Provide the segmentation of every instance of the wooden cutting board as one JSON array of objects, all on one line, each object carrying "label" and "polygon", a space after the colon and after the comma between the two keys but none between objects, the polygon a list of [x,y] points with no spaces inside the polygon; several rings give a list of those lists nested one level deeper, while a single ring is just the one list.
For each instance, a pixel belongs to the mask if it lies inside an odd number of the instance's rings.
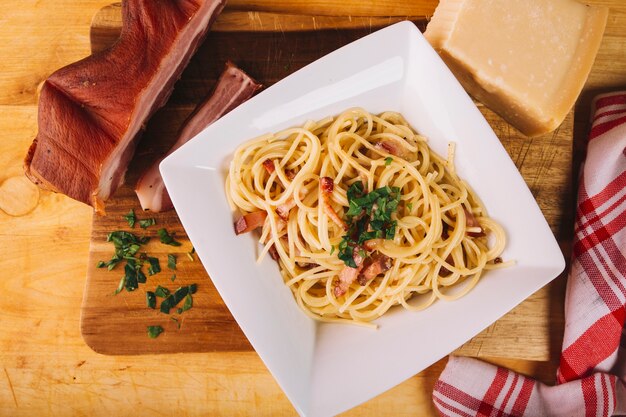
[{"label": "wooden cutting board", "polygon": [[[346,17],[290,15],[227,10],[217,20],[207,40],[201,47],[180,79],[168,104],[151,119],[127,175],[127,185],[120,188],[108,203],[106,216],[94,215],[88,269],[81,316],[81,330],[86,343],[97,352],[114,355],[129,354],[252,350],[251,346],[227,309],[196,256],[192,262],[186,254],[193,248],[174,211],[159,214],[142,212],[133,190],[139,174],[174,143],[177,129],[196,104],[210,91],[226,60],[231,60],[267,87],[318,58],[381,27],[405,19],[396,17]],[[534,139],[524,137],[491,111],[479,106],[525,179],[559,241],[569,241],[572,228],[570,174],[571,170],[573,114],[569,115],[562,126],[554,133]],[[530,359],[547,359],[552,344],[548,323],[556,323],[556,334],[562,334],[562,314],[550,302],[550,290],[543,289],[458,350],[458,354],[477,356],[511,356]],[[145,252],[160,259],[162,272],[148,278],[136,291],[113,294],[123,273],[121,266],[111,271],[96,268],[97,261],[110,259],[114,247],[105,238],[113,230],[125,230],[153,238],[145,247]],[[146,307],[145,293],[159,285],[172,289],[194,283],[198,284],[193,308],[181,314],[166,315]],[[103,9],[94,17],[91,30],[92,51],[100,51],[113,44],[119,35],[121,22],[120,5],[112,5]],[[136,226],[132,230],[123,217],[133,208],[139,219],[155,217],[157,225],[144,230]],[[156,232],[162,226],[184,244],[180,247],[165,246],[159,242]],[[161,325],[166,331],[155,339],[148,338],[146,328],[150,325]],[[167,256],[170,252],[178,257],[177,271],[167,270]],[[426,17],[408,17],[423,31],[426,24]],[[176,273],[175,282],[170,279]]]}]

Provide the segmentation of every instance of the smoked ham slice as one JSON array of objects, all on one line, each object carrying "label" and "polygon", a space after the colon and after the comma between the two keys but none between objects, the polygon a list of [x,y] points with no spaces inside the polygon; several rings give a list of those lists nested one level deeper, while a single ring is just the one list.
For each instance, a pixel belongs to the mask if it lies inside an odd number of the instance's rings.
[{"label": "smoked ham slice", "polygon": [[140,178],[135,188],[136,193],[143,209],[158,212],[170,210],[173,206],[159,171],[159,165],[162,160],[211,124],[236,107],[250,98],[261,88],[259,84],[232,63],[228,62],[224,71],[221,75],[212,94],[207,97],[194,111],[184,123],[180,131],[176,142],[166,155],[157,160]]},{"label": "smoked ham slice", "polygon": [[25,158],[25,173],[35,183],[45,189],[63,193],[77,200],[93,206],[97,213],[104,214],[104,203],[123,182],[127,167],[134,153],[141,131],[149,117],[166,102],[172,91],[174,83],[205,36],[211,24],[222,10],[226,0],[181,0],[175,1],[127,0],[122,3],[123,26],[119,40],[109,49],[95,54],[58,70],[47,79],[42,88],[39,103],[39,130]]}]

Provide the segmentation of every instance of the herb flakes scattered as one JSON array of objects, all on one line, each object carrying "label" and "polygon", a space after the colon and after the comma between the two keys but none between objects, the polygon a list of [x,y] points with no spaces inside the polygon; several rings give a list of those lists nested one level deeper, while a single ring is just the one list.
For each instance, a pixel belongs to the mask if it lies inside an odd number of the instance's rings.
[{"label": "herb flakes scattered", "polygon": [[158,297],[164,298],[170,295],[170,293],[169,289],[166,288],[159,285],[155,290],[155,295]]},{"label": "herb flakes scattered", "polygon": [[168,268],[172,270],[176,270],[177,258],[174,254],[168,254]]},{"label": "herb flakes scattered", "polygon": [[149,262],[148,274],[150,275],[154,275],[157,273],[161,272],[161,268],[160,266],[159,259],[154,257],[147,257],[147,261]]},{"label": "herb flakes scattered", "polygon": [[137,219],[133,209],[131,208],[128,214],[122,217],[128,222],[128,225],[132,228],[134,228],[135,224]]},{"label": "herb flakes scattered", "polygon": [[155,309],[156,307],[156,297],[155,293],[151,291],[147,291],[146,294],[146,302],[148,307],[152,309]]},{"label": "herb flakes scattered", "polygon": [[160,228],[157,232],[160,238],[161,243],[173,246],[181,246],[181,243],[175,240],[172,235],[169,234],[165,228]]},{"label": "herb flakes scattered", "polygon": [[139,226],[143,229],[145,229],[151,226],[156,224],[156,220],[154,218],[151,218],[147,219],[139,220]]},{"label": "herb flakes scattered", "polygon": [[[169,314],[170,310],[178,305],[187,295],[194,294],[197,290],[197,284],[191,284],[193,285],[178,288],[173,294],[171,294],[161,302],[160,311],[166,314]],[[191,308],[191,306],[188,307]]]},{"label": "herb flakes scattered", "polygon": [[161,326],[147,326],[148,337],[153,338],[153,339],[158,337],[164,330]]}]

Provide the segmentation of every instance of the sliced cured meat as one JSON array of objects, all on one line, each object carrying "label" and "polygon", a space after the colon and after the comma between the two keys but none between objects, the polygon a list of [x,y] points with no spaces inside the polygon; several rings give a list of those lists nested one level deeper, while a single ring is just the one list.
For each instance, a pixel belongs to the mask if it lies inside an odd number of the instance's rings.
[{"label": "sliced cured meat", "polygon": [[184,123],[178,135],[178,139],[171,149],[162,157],[155,162],[142,176],[134,188],[143,209],[158,212],[166,211],[174,208],[159,171],[159,165],[162,160],[211,124],[233,109],[253,96],[262,86],[233,64],[228,62],[213,91],[194,111]]},{"label": "sliced cured meat", "polygon": [[226,0],[181,0],[177,1],[127,0],[122,4],[123,26],[119,40],[110,48],[62,68],[51,75],[44,83],[39,100],[38,133],[29,150],[25,160],[25,173],[35,183],[45,189],[63,193],[79,201],[92,205],[97,213],[104,213],[104,203],[123,182],[127,167],[134,153],[141,131],[149,117],[166,102],[172,91],[174,83],[205,36],[210,26],[224,6]]}]

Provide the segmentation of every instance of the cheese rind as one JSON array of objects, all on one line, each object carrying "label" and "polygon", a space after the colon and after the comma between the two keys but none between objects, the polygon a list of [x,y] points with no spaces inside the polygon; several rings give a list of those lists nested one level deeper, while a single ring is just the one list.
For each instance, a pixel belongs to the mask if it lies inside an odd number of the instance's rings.
[{"label": "cheese rind", "polygon": [[572,0],[441,0],[424,35],[438,52],[468,92],[500,115],[527,136],[537,136],[553,130],[560,125],[576,101],[588,76],[600,45],[608,14],[608,8],[587,6]]}]

